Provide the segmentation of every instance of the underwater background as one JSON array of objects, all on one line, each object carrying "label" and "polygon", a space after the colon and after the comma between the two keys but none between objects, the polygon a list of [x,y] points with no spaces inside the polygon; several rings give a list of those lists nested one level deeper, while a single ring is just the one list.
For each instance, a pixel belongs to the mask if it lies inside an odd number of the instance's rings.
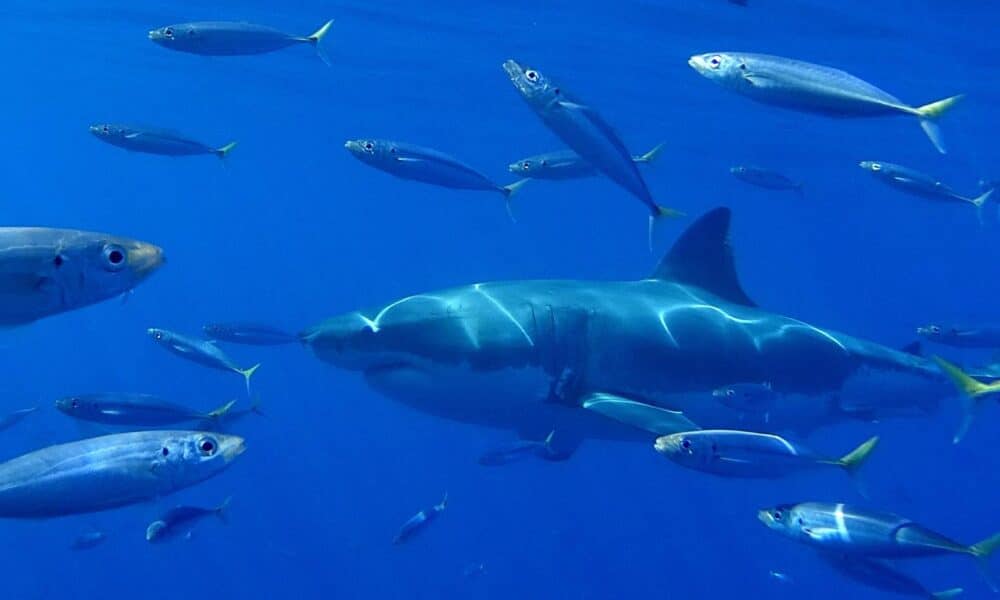
[{"label": "underwater background", "polygon": [[[859,160],[888,160],[925,171],[972,195],[980,178],[998,179],[1000,6],[992,2],[751,0],[746,8],[720,0],[497,2],[250,2],[6,0],[0,5],[4,129],[3,224],[72,227],[145,239],[164,247],[169,264],[125,302],[111,301],[0,334],[1,412],[39,405],[39,413],[0,436],[0,459],[99,432],[82,428],[51,407],[57,397],[89,391],[144,391],[208,410],[245,394],[238,378],[171,358],[145,336],[147,326],[196,333],[208,321],[252,319],[299,330],[326,317],[425,290],[479,281],[540,278],[635,279],[644,277],[692,217],[721,204],[734,210],[732,240],[745,290],[764,308],[895,347],[914,341],[916,326],[936,320],[997,324],[999,229],[993,204],[982,227],[972,209],[922,202],[881,185],[856,166]],[[247,438],[248,451],[227,473],[155,503],[53,521],[0,521],[5,598],[194,597],[238,598],[604,598],[659,597],[878,598],[882,594],[841,578],[805,549],[767,531],[755,518],[759,506],[813,499],[862,501],[847,478],[826,472],[777,481],[726,480],[679,468],[641,444],[589,441],[566,463],[526,461],[490,470],[475,460],[510,434],[432,418],[375,394],[356,374],[327,367],[301,347],[232,348],[239,364],[263,363],[253,382],[266,416],[244,418],[231,429]],[[563,147],[516,95],[499,65],[512,57],[540,67],[599,109],[636,153],[665,142],[665,154],[643,173],[657,201],[691,215],[667,226],[649,254],[642,206],[605,178],[529,183],[513,202],[517,223],[509,222],[499,196],[407,183],[361,165],[342,148],[346,138],[383,137],[427,145],[460,157],[501,183],[513,181],[505,165],[520,157]],[[810,446],[837,455],[877,432],[883,441],[865,472],[873,503],[969,543],[998,529],[1000,411],[990,405],[961,445],[951,444],[959,409],[947,406],[934,417],[832,426],[809,435]],[[835,120],[772,109],[719,90],[686,66],[689,55],[717,50],[766,52],[843,68],[914,104],[965,92],[967,100],[941,123],[951,153],[937,155],[913,119]],[[336,21],[324,44],[333,64],[327,68],[307,46],[261,56],[209,58],[165,51],[145,39],[150,28],[192,20],[246,20],[305,35],[332,17]],[[180,129],[214,145],[239,140],[225,165],[214,159],[176,159],[124,152],[93,139],[86,127],[106,120]],[[177,503],[213,505],[232,494],[229,523],[201,522],[190,540],[150,546],[142,535],[151,517]],[[989,596],[971,561],[959,557],[910,562],[904,568],[933,590],[962,586],[968,598]],[[804,182],[805,197],[748,187],[728,174],[734,164],[766,165]],[[448,492],[449,509],[413,543],[390,544],[401,523]],[[108,542],[86,553],[69,550],[73,538],[93,527],[108,532]],[[981,365],[990,355],[945,349],[948,358]]]}]

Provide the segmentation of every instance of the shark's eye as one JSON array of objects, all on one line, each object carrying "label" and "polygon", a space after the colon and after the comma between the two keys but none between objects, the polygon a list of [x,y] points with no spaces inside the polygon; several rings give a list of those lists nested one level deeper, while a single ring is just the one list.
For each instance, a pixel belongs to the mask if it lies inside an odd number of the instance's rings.
[{"label": "shark's eye", "polygon": [[712,69],[718,69],[722,63],[722,59],[720,55],[716,55],[709,58],[707,62]]},{"label": "shark's eye", "polygon": [[161,452],[162,456],[168,456],[170,453],[169,449],[165,446],[161,449]]},{"label": "shark's eye", "polygon": [[119,271],[125,266],[126,260],[126,252],[122,247],[116,244],[108,244],[103,248],[102,255],[104,263],[104,268],[109,271]]},{"label": "shark's eye", "polygon": [[525,73],[525,77],[530,81],[534,82],[538,80],[538,74],[536,71],[532,70],[527,70]]}]

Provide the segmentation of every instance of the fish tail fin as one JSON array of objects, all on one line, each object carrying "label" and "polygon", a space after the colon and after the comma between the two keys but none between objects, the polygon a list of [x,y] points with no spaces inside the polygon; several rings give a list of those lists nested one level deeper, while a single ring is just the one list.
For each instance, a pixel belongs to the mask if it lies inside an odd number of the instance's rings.
[{"label": "fish tail fin", "polygon": [[644,154],[633,157],[633,161],[637,163],[651,163],[659,157],[665,147],[665,143],[660,143]]},{"label": "fish tail fin", "polygon": [[866,498],[868,497],[867,488],[859,473],[862,466],[866,464],[867,460],[879,442],[879,436],[873,436],[861,444],[856,448],[838,460],[837,464],[843,468],[853,480],[861,496]]},{"label": "fish tail fin", "polygon": [[976,206],[980,210],[985,204],[992,196],[995,190],[996,189],[990,189],[982,194],[970,200],[972,204]]},{"label": "fish tail fin", "polygon": [[653,249],[653,242],[658,224],[662,223],[664,219],[673,218],[680,218],[686,216],[684,212],[663,206],[657,205],[653,205],[653,209],[648,220],[648,246],[651,253]]},{"label": "fish tail fin", "polygon": [[448,494],[449,493],[445,492],[441,502],[435,505],[435,510],[440,512],[446,508],[448,500]]},{"label": "fish tail fin", "polygon": [[237,371],[243,375],[245,379],[248,397],[250,394],[250,383],[252,375],[258,370],[261,365],[262,364],[258,363],[251,367],[246,369],[237,369]]},{"label": "fish tail fin", "polygon": [[228,510],[230,503],[231,505],[232,496],[228,496],[215,510],[215,514],[222,522],[227,524],[229,523],[228,516]]},{"label": "fish tail fin", "polygon": [[555,431],[553,428],[549,433],[543,441],[544,446],[546,451],[550,452],[553,450],[551,445],[555,435]]},{"label": "fish tail fin", "polygon": [[985,384],[971,377],[965,373],[957,366],[939,357],[932,357],[943,372],[963,395],[963,419],[959,429],[952,442],[958,443],[968,430],[981,404],[982,397],[1000,391],[1000,382],[995,382],[991,384]]},{"label": "fish tail fin", "polygon": [[1000,533],[997,533],[988,538],[970,546],[968,550],[977,560],[979,569],[983,577],[994,592],[998,591],[998,587],[990,569],[989,562],[990,558],[1000,546]]},{"label": "fish tail fin", "polygon": [[254,399],[250,407],[250,411],[257,415],[262,417],[266,417],[266,414],[261,410],[262,402],[258,393],[254,398]]},{"label": "fish tail fin", "polygon": [[328,66],[332,66],[331,61],[322,46],[323,40],[329,31],[335,20],[331,19],[313,33],[305,38],[308,41],[314,45],[317,53],[321,60]]},{"label": "fish tail fin", "polygon": [[944,155],[947,152],[940,129],[935,121],[945,114],[959,102],[965,95],[957,95],[936,101],[913,109],[914,113],[918,116],[921,127],[939,152]]},{"label": "fish tail fin", "polygon": [[505,186],[500,186],[499,191],[504,195],[505,201],[505,205],[507,213],[512,222],[516,223],[516,219],[514,216],[512,206],[512,198],[522,187],[531,180],[526,178],[514,182]]},{"label": "fish tail fin", "polygon": [[237,142],[233,141],[213,150],[218,158],[223,159],[227,158],[228,154],[237,146]]},{"label": "fish tail fin", "polygon": [[215,409],[209,412],[205,416],[207,419],[217,420],[226,415],[233,407],[237,401],[234,399]]},{"label": "fish tail fin", "polygon": [[964,592],[964,589],[960,587],[950,589],[937,592],[932,592],[930,597],[939,600],[945,600],[950,599],[956,597],[960,595]]}]

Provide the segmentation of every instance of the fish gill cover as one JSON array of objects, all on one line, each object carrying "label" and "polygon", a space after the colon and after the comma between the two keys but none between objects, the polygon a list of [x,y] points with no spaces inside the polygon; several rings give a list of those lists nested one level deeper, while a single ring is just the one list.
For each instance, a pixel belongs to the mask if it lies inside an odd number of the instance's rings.
[{"label": "fish gill cover", "polygon": [[[990,382],[1000,373],[988,332],[997,331],[998,205],[987,184],[1000,178],[997,119],[1000,7],[991,4],[788,0],[534,3],[373,2],[219,3],[9,0],[0,11],[5,68],[4,229],[0,229],[0,376],[0,461],[0,483],[0,532],[7,598],[635,598],[881,598],[885,593],[993,595],[970,558],[903,559],[936,535],[988,563],[997,529],[1000,420]],[[698,470],[664,460],[653,444],[679,427],[773,433],[768,445],[709,446]],[[585,177],[538,178],[521,187],[512,162],[567,150],[564,139],[587,145]],[[561,85],[545,115],[525,103],[502,66],[510,58]],[[856,511],[898,515],[920,525],[901,538],[879,537],[880,556],[849,542],[886,532],[854,529]],[[769,531],[758,510],[820,502],[817,532]],[[628,172],[656,201],[688,215],[658,224],[650,253],[644,221],[651,211],[606,174]],[[345,141],[385,139],[428,150],[374,165],[351,156]],[[719,206],[729,207],[729,231],[697,236],[668,268],[655,270],[674,242]],[[839,467],[799,469],[803,447],[832,462],[876,434],[880,441],[850,478]],[[160,544],[146,541],[147,528],[168,514],[207,514],[231,497],[224,518],[182,519]],[[476,190],[466,165],[494,185],[518,190],[505,216],[497,188]],[[157,430],[168,409],[171,431],[130,446],[121,433]],[[165,349],[146,333],[154,327],[196,342]],[[715,468],[762,459],[771,478],[735,476],[765,468]],[[862,161],[900,166],[894,179],[858,167]],[[935,355],[987,387],[943,375]],[[71,401],[96,396],[89,418],[74,417]],[[714,58],[732,68],[732,83],[710,77]],[[662,144],[655,161],[633,168],[625,163]],[[748,182],[730,170],[740,165],[768,174]],[[717,391],[767,390],[750,399],[714,395]],[[802,195],[775,188],[774,180],[801,184]],[[917,333],[930,324],[962,336]]]}]

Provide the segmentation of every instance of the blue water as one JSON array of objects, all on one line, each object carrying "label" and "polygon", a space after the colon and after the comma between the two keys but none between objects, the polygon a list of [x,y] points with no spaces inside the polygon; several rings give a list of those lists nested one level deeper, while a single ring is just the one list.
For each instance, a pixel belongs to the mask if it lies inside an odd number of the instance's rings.
[{"label": "blue water", "polygon": [[[403,182],[360,164],[341,147],[347,138],[384,137],[432,146],[462,158],[505,184],[510,160],[561,147],[513,90],[499,64],[511,56],[538,67],[599,109],[636,153],[665,141],[663,160],[644,172],[657,200],[695,215],[720,204],[734,208],[733,240],[744,288],[763,307],[895,347],[910,341],[915,327],[929,321],[997,322],[998,225],[979,226],[972,209],[924,202],[884,187],[855,165],[863,159],[888,160],[935,174],[968,194],[980,177],[1000,178],[997,156],[1000,49],[998,7],[987,2],[752,0],[746,9],[719,0],[460,3],[452,2],[222,2],[6,0],[1,7],[4,224],[75,227],[146,239],[165,248],[169,263],[124,303],[113,301],[2,333],[0,409],[43,408],[0,438],[2,457],[101,432],[81,428],[51,408],[54,398],[89,391],[143,391],[209,409],[243,393],[239,377],[187,364],[154,345],[144,333],[152,325],[195,334],[206,321],[253,319],[297,329],[332,315],[425,290],[478,281],[532,278],[628,279],[646,276],[658,259],[646,249],[644,208],[606,179],[529,184],[515,201],[518,224],[508,222],[499,196]],[[377,396],[354,374],[332,369],[295,347],[231,349],[240,364],[264,363],[254,380],[267,416],[238,423],[250,449],[223,475],[168,498],[111,512],[45,521],[1,522],[5,598],[271,598],[720,598],[878,598],[879,593],[838,577],[803,548],[768,531],[754,517],[759,506],[807,499],[860,501],[847,479],[826,473],[775,482],[724,480],[677,468],[644,445],[590,441],[564,464],[531,461],[485,470],[475,459],[510,434],[436,419]],[[907,515],[964,542],[976,541],[1000,528],[996,509],[1000,419],[991,405],[960,446],[950,444],[959,413],[948,405],[934,417],[829,427],[809,437],[811,446],[838,454],[875,432],[884,438],[867,472],[873,505]],[[941,123],[952,153],[940,157],[912,119],[831,120],[755,105],[702,79],[685,64],[690,54],[739,49],[785,55],[846,69],[916,105],[963,92],[968,100]],[[306,46],[255,57],[209,58],[166,51],[145,40],[148,29],[189,20],[247,20],[305,34],[336,18],[326,46],[334,64],[329,69]],[[177,159],[128,153],[92,139],[86,126],[102,120],[180,129],[214,145],[239,140],[226,167],[211,157]],[[142,538],[147,523],[176,502],[213,505],[232,494],[231,523],[202,522],[191,539],[153,547]],[[990,594],[970,560],[960,557],[909,562],[905,568],[935,590],[961,585],[970,599]],[[747,187],[726,172],[738,162],[770,166],[805,182],[806,198]],[[451,504],[439,520],[408,545],[390,545],[400,523],[448,491]],[[109,532],[108,542],[90,552],[71,552],[69,542],[92,527]],[[685,224],[676,222],[656,243],[660,254]],[[983,353],[948,351],[954,360],[985,361]],[[768,570],[786,572],[789,584],[769,578]]]}]

